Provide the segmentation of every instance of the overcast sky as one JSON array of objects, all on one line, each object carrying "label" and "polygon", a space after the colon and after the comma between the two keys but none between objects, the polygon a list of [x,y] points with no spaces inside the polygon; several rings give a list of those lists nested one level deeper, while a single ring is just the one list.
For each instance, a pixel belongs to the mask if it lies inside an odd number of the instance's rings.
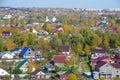
[{"label": "overcast sky", "polygon": [[120,8],[120,0],[0,0],[0,7],[7,7],[5,6],[10,7],[32,7],[47,8]]}]

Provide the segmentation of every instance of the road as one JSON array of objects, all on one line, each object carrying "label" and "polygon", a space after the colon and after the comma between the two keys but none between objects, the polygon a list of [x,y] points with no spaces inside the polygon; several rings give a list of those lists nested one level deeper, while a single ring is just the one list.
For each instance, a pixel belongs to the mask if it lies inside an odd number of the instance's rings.
[{"label": "road", "polygon": [[80,73],[82,73],[82,58],[81,56],[79,60],[78,71]]}]

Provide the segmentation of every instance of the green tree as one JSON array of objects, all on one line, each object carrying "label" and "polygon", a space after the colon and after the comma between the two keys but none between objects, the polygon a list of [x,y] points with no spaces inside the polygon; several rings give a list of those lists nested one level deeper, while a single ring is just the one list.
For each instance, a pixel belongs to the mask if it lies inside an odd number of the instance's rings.
[{"label": "green tree", "polygon": [[18,68],[14,68],[16,69],[13,69],[12,73],[15,74],[21,74],[23,72]]},{"label": "green tree", "polygon": [[4,47],[2,38],[0,38],[0,52],[4,50]]}]

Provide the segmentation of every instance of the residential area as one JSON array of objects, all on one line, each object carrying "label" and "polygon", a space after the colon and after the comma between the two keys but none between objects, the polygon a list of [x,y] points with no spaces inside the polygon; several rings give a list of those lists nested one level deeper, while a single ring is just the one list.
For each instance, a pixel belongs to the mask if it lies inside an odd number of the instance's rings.
[{"label": "residential area", "polygon": [[120,80],[120,9],[97,9],[77,8],[40,8],[18,8],[4,7],[0,7],[0,80]]}]

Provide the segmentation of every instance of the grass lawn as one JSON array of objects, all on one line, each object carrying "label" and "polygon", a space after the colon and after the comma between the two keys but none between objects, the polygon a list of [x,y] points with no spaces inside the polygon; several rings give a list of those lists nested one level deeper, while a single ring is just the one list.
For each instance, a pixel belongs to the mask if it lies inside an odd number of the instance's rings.
[{"label": "grass lawn", "polygon": [[78,67],[73,66],[75,67],[72,67],[68,68],[70,67],[65,67],[61,68],[61,70],[66,71],[71,71],[72,69],[73,72],[77,72],[78,71]]},{"label": "grass lawn", "polygon": [[82,60],[82,72],[90,72],[90,68],[88,64],[88,57],[83,57]]}]

